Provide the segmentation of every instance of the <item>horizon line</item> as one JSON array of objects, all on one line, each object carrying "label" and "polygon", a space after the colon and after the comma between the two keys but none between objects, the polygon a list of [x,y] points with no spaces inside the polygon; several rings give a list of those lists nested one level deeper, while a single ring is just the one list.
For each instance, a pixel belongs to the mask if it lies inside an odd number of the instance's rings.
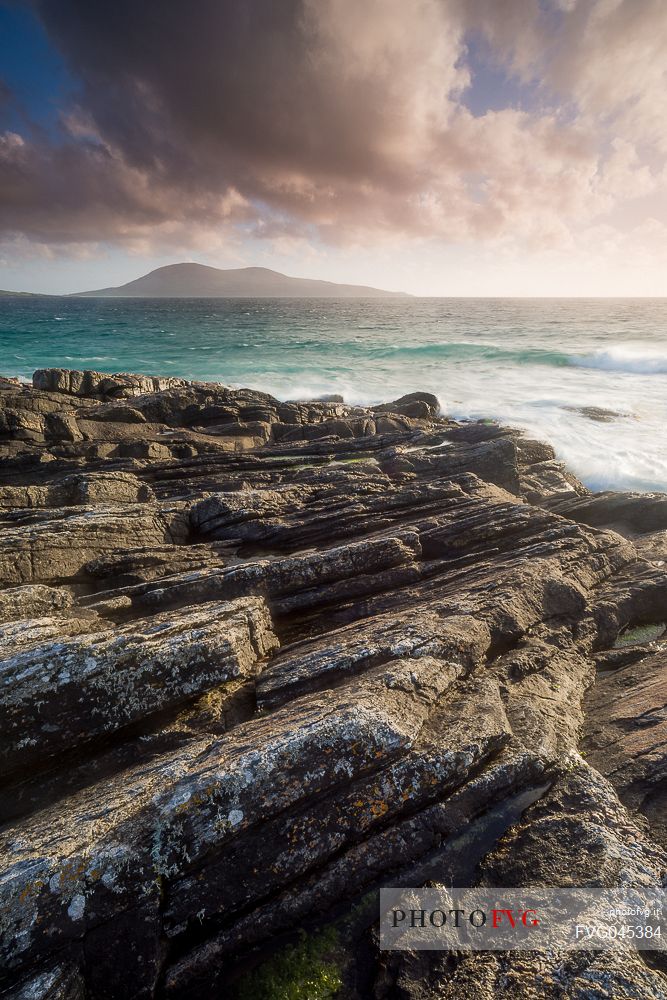
[{"label": "horizon line", "polygon": [[6,298],[17,297],[90,299],[150,301],[175,300],[187,301],[206,300],[237,301],[274,300],[315,301],[377,301],[387,300],[404,302],[416,299],[479,300],[526,300],[530,301],[559,300],[599,300],[603,301],[624,300],[667,300],[667,295],[636,294],[616,295],[504,295],[424,294],[405,292],[391,292],[386,295],[307,296],[299,295],[258,295],[254,296],[226,295],[201,296],[191,295],[182,296],[176,295],[149,296],[139,295],[93,295],[89,293],[71,292],[41,292],[0,289],[0,302]]}]

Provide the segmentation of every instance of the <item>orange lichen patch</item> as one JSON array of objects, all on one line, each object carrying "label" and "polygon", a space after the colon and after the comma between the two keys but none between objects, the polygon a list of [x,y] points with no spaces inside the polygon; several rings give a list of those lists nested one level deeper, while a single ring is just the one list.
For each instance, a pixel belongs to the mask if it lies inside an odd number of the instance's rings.
[{"label": "orange lichen patch", "polygon": [[180,814],[191,809],[192,807],[196,807],[202,805],[211,799],[216,790],[215,784],[210,784],[200,791],[196,792],[183,802],[177,805],[174,809],[175,814]]},{"label": "orange lichen patch", "polygon": [[86,861],[82,859],[76,864],[73,862],[68,862],[64,865],[60,875],[60,880],[61,884],[68,882],[75,882],[86,872]]},{"label": "orange lichen patch", "polygon": [[37,895],[39,892],[47,883],[43,880],[39,879],[30,883],[20,892],[19,897],[20,902],[23,903],[30,899],[33,896]]}]

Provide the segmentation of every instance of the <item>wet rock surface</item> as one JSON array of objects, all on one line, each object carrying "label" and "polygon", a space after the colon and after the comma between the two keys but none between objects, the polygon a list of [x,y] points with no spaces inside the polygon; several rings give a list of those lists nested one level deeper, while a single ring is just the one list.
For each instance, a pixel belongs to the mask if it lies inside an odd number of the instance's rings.
[{"label": "wet rock surface", "polygon": [[285,403],[263,393],[183,380],[48,369],[35,374],[33,387],[0,379],[0,757],[3,762],[0,992],[14,998],[265,997],[276,961],[283,969],[303,931],[310,958],[324,942],[326,972],[342,1000],[405,998],[667,996],[667,977],[658,957],[609,953],[383,953],[376,942],[377,892],[381,885],[659,885],[665,876],[667,756],[664,615],[667,597],[667,521],[662,497],[589,493],[543,444],[491,423],[458,424],[439,413],[436,397],[419,392],[370,408],[347,406],[339,397]]}]

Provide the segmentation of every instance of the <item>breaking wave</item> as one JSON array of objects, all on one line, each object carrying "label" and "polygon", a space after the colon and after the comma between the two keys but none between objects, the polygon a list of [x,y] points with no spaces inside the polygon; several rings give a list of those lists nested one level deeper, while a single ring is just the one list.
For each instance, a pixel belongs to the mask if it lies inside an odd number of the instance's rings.
[{"label": "breaking wave", "polygon": [[653,350],[637,345],[619,345],[595,351],[591,354],[580,356],[571,356],[571,363],[581,367],[613,372],[639,374],[667,374],[667,351]]}]

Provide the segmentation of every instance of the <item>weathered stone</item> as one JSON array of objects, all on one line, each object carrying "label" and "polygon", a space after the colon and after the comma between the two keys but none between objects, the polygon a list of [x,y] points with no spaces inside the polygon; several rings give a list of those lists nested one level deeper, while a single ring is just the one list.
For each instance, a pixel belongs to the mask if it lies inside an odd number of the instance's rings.
[{"label": "weathered stone", "polygon": [[618,418],[631,416],[630,414],[596,406],[569,406],[564,407],[571,412],[575,412],[588,419],[597,422],[610,422]]},{"label": "weathered stone", "polygon": [[2,996],[9,1000],[85,1000],[86,996],[85,982],[80,970],[77,966],[68,964],[54,967],[30,977]]},{"label": "weathered stone", "polygon": [[315,544],[328,545],[335,540],[364,535],[400,524],[407,518],[426,519],[457,503],[468,503],[475,494],[499,496],[473,476],[442,479],[437,476],[427,483],[396,483],[375,466],[370,476],[367,468],[358,473],[352,464],[344,470],[339,468],[332,477],[314,483],[285,484],[273,489],[240,490],[211,496],[193,505],[190,512],[192,527],[203,536],[223,540],[234,538],[270,548],[293,550]]},{"label": "weathered stone", "polygon": [[[486,860],[483,869],[487,884],[514,886],[528,885],[552,887],[597,887],[659,885],[667,856],[664,850],[643,837],[619,801],[611,784],[580,759],[574,758],[571,767],[544,797],[529,809],[521,822]],[[576,852],[571,851],[573,842],[578,845]]]},{"label": "weathered stone", "polygon": [[405,453],[396,457],[386,468],[393,474],[397,472],[414,472],[422,476],[453,477],[463,472],[473,473],[483,480],[498,485],[514,493],[520,493],[520,483],[517,465],[517,455],[515,443],[508,438],[501,438],[470,445],[448,445],[439,450],[435,449]]},{"label": "weathered stone", "polygon": [[243,422],[241,421],[228,424],[212,425],[207,425],[207,433],[222,437],[243,437],[252,439],[254,446],[260,446],[271,438],[272,434],[272,424],[268,421],[255,421]]},{"label": "weathered stone", "polygon": [[440,405],[436,396],[430,393],[422,392],[414,392],[405,395],[392,402],[378,405],[373,407],[374,412],[386,412],[396,414],[401,414],[407,417],[426,419],[436,417],[440,411]]},{"label": "weathered stone", "polygon": [[263,671],[257,682],[258,701],[261,707],[270,707],[348,675],[355,675],[370,667],[404,657],[435,656],[470,666],[481,659],[490,645],[489,629],[471,618],[443,618],[436,609],[430,611],[416,610],[407,613],[375,618],[361,626],[356,624],[326,635],[325,639],[309,641],[291,646]]},{"label": "weathered stone", "polygon": [[[466,782],[452,792],[452,783],[446,781],[433,803],[413,814],[408,810],[390,824],[378,822],[376,832],[335,856],[326,868],[318,868],[246,914],[224,924],[218,935],[208,937],[167,970],[165,984],[167,996],[205,997],[208,990],[225,982],[225,962],[238,951],[267,942],[267,935],[284,932],[296,924],[309,925],[320,913],[329,911],[332,921],[343,900],[347,905],[347,916],[371,902],[369,919],[374,921],[379,903],[374,892],[383,882],[383,873],[390,870],[392,879],[413,885],[438,876],[453,880],[472,880],[475,866],[497,837],[489,837],[488,825],[501,832],[513,823],[527,804],[542,795],[545,788],[544,763],[502,750],[496,756],[492,753],[482,759],[473,755],[481,770],[474,767]],[[483,741],[500,719],[492,713],[482,724]],[[495,714],[498,706],[473,700],[470,705]],[[448,750],[441,747],[441,755],[435,748],[434,760],[448,756]],[[426,746],[421,746],[413,755],[423,761]],[[527,789],[515,804],[517,784]],[[437,741],[438,729],[434,726],[433,735]]]},{"label": "weathered stone", "polygon": [[521,493],[528,502],[535,504],[543,504],[550,509],[556,509],[553,505],[562,499],[569,503],[578,496],[585,495],[586,492],[579,480],[565,469],[562,463],[555,461],[546,461],[533,464],[525,469],[520,469],[520,477]]},{"label": "weathered stone", "polygon": [[[262,933],[259,923],[270,907],[263,906],[249,918],[242,915],[251,902],[261,903],[270,888],[276,891],[299,876],[307,876],[316,865],[328,864],[318,879],[321,892],[318,903],[333,903],[344,882],[357,878],[356,891],[370,876],[360,868],[361,857],[370,858],[391,847],[394,861],[410,862],[425,852],[424,839],[416,837],[413,844],[399,836],[393,844],[385,829],[392,820],[406,832],[416,808],[425,809],[436,799],[447,799],[482,769],[494,767],[511,736],[497,688],[487,681],[455,683],[457,668],[426,658],[407,664],[400,661],[374,672],[375,677],[384,675],[391,686],[405,687],[408,675],[426,701],[434,697],[433,679],[437,678],[438,700],[442,703],[429,720],[424,720],[422,705],[416,705],[418,735],[413,744],[387,766],[366,776],[354,776],[347,786],[337,788],[328,795],[326,811],[311,805],[288,818],[279,817],[265,827],[266,842],[260,849],[258,832],[239,839],[207,866],[205,881],[198,872],[175,882],[169,889],[165,928],[172,937],[185,932],[194,907],[200,905],[203,920],[240,911],[240,927],[227,918],[229,929],[174,970],[172,983],[180,978],[182,987],[195,976],[214,974],[216,961],[231,950],[246,930],[257,940],[270,934],[268,926]],[[267,862],[261,870],[253,863],[259,849]],[[476,720],[474,734],[467,723],[468,713]],[[410,808],[403,793],[406,786],[411,787]],[[306,909],[313,906],[318,894],[314,891]]]},{"label": "weathered stone", "polygon": [[401,434],[412,429],[415,425],[414,421],[408,416],[388,414],[386,415],[378,415],[375,420],[375,428],[377,434],[392,435]]},{"label": "weathered stone", "polygon": [[239,676],[249,676],[258,658],[267,655],[276,643],[265,606],[256,597],[186,609],[179,613],[165,614],[112,631],[100,631],[58,643],[34,644],[0,660],[0,757],[5,771],[24,770],[51,755],[181,703]]},{"label": "weathered stone", "polygon": [[74,371],[62,369],[42,369],[33,373],[33,385],[35,389],[85,397],[114,398],[124,398],[186,385],[184,380],[176,378],[161,378],[125,373],[110,375],[92,371]]},{"label": "weathered stone", "polygon": [[114,474],[100,473],[79,474],[67,476],[47,486],[0,487],[0,510],[11,510],[19,508],[45,508],[107,504],[142,503],[156,500],[152,489],[132,474],[119,472]]},{"label": "weathered stone", "polygon": [[51,412],[46,415],[45,420],[45,434],[48,440],[56,442],[76,442],[83,439],[83,435],[74,416],[66,413],[58,413]]},{"label": "weathered stone", "polygon": [[555,500],[549,507],[576,521],[594,526],[609,527],[631,536],[667,529],[667,496],[660,494],[616,493],[604,492],[581,498]]},{"label": "weathered stone", "polygon": [[[288,607],[292,610],[313,606],[331,599],[330,585],[338,585],[337,593],[343,600],[345,581],[363,582],[362,592],[372,592],[377,575],[384,571],[406,566],[415,567],[415,557],[419,555],[419,542],[416,533],[407,531],[394,537],[379,538],[330,549],[323,553],[279,559],[252,560],[222,568],[208,568],[170,575],[168,579],[118,590],[117,594],[128,599],[130,606],[138,610],[182,605],[187,603],[225,599],[260,593],[271,600],[273,609]],[[105,594],[93,602],[105,601]],[[420,575],[415,571],[413,579]]]},{"label": "weathered stone", "polygon": [[434,660],[416,668],[411,664],[388,671],[384,668],[353,688],[306,700],[238,729],[221,740],[204,739],[109,782],[102,800],[97,789],[80,795],[69,803],[66,824],[59,809],[41,813],[2,836],[10,864],[1,887],[5,966],[23,968],[29,956],[78,940],[88,928],[100,925],[130,907],[146,905],[159,890],[159,879],[171,880],[200,865],[209,854],[256,823],[302,801],[319,789],[347,786],[352,779],[393,760],[396,755],[408,749],[422,725],[433,697],[452,680],[452,672]]},{"label": "weathered stone", "polygon": [[15,440],[40,443],[44,441],[45,429],[45,418],[38,414],[22,409],[12,409],[4,406],[0,411],[0,437],[10,437]]},{"label": "weathered stone", "polygon": [[667,601],[667,574],[662,566],[637,560],[631,562],[599,589],[593,608],[598,632],[598,645],[601,650],[612,645],[623,632],[632,627],[664,621]]},{"label": "weathered stone", "polygon": [[[482,886],[598,887],[660,885],[666,856],[642,837],[615,796],[612,787],[582,761],[574,759],[570,769],[533,805],[482,862]],[[464,953],[454,956],[439,952],[398,952],[381,954],[374,996],[386,1000],[398,994],[409,1000],[433,1000],[437,998],[509,996],[514,1000],[560,1000],[564,997],[586,1000],[593,997],[636,998],[666,996],[667,977],[652,963],[648,965],[642,954],[626,950],[541,952],[529,951]]]},{"label": "weathered stone", "polygon": [[85,635],[88,639],[93,632],[104,628],[104,623],[94,611],[74,608],[61,614],[52,614],[46,617],[5,622],[0,628],[0,657],[3,661],[33,650],[37,647],[46,645],[50,647],[57,646],[60,640],[72,636]]},{"label": "weathered stone", "polygon": [[119,405],[112,403],[106,403],[94,407],[90,409],[83,409],[78,411],[79,419],[126,424],[144,424],[147,422],[144,414],[139,410],[129,405]]},{"label": "weathered stone", "polygon": [[72,595],[66,590],[36,584],[20,587],[0,590],[0,623],[23,619],[40,617],[71,608],[74,602]]},{"label": "weathered stone", "polygon": [[517,436],[515,440],[519,465],[528,467],[554,461],[556,457],[555,451],[552,446],[544,442],[522,436]]},{"label": "weathered stone", "polygon": [[585,703],[586,717],[582,750],[589,762],[611,781],[625,805],[644,814],[648,821],[651,835],[667,848],[667,646],[660,643],[656,651],[645,650],[645,655],[598,676],[597,683],[591,687]]},{"label": "weathered stone", "polygon": [[[167,577],[173,578],[182,575],[187,576],[196,570],[221,567],[227,561],[225,557],[226,549],[224,543],[201,543],[197,545],[166,545],[124,549],[85,563],[84,571],[88,577],[99,582],[97,587],[113,586],[114,591]],[[212,590],[208,600],[217,599]],[[173,585],[178,585],[178,579],[173,579]],[[173,586],[170,581],[166,588]]]},{"label": "weathered stone", "polygon": [[186,531],[180,510],[163,509],[154,504],[130,505],[126,508],[110,507],[77,510],[64,508],[51,511],[43,519],[14,523],[0,532],[0,583],[11,586],[39,581],[56,582],[79,577],[86,563],[123,547],[143,545],[158,545],[185,539]]}]

